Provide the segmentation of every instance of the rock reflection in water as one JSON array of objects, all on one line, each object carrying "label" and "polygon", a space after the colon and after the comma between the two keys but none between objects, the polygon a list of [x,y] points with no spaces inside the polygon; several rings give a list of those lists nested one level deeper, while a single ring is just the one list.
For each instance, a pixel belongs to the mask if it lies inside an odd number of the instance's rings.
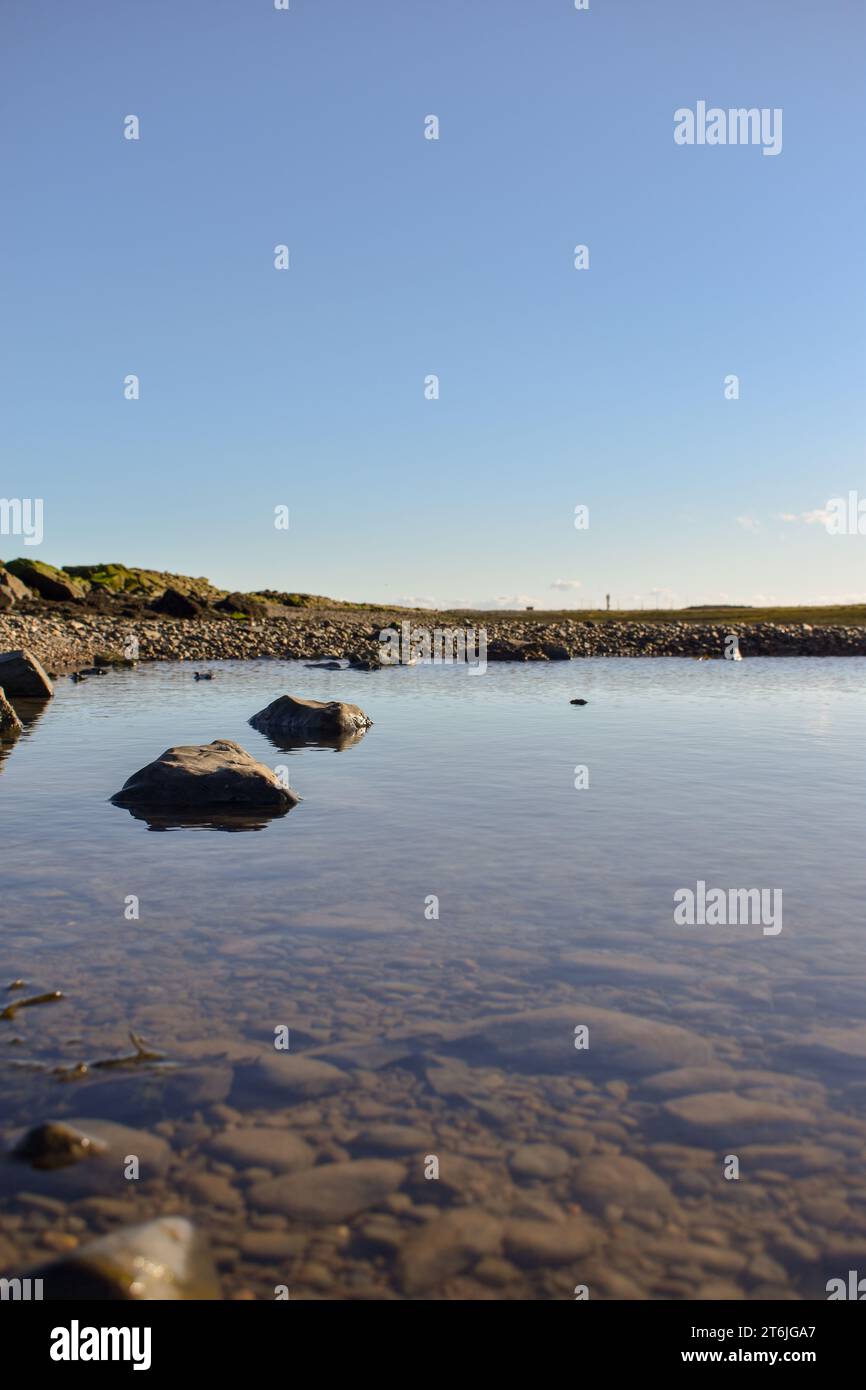
[{"label": "rock reflection in water", "polygon": [[270,813],[248,813],[224,811],[212,812],[198,809],[128,806],[124,807],[134,819],[144,821],[150,831],[188,830],[193,829],[223,831],[232,833],[265,830],[272,821],[284,817],[293,807],[277,809]]}]

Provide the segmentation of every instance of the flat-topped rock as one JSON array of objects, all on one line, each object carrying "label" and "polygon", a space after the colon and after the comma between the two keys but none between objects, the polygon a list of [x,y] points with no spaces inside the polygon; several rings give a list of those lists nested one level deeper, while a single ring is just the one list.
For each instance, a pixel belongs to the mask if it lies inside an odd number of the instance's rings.
[{"label": "flat-topped rock", "polygon": [[740,1096],[733,1092],[706,1092],[682,1097],[664,1102],[663,1109],[684,1128],[697,1137],[718,1140],[730,1146],[732,1153],[738,1144],[802,1130],[816,1125],[816,1116],[812,1110],[793,1104],[776,1103]]},{"label": "flat-topped rock", "polygon": [[655,985],[685,981],[694,978],[695,971],[679,964],[652,961],[643,956],[622,951],[605,951],[590,949],[565,950],[561,955],[557,969],[558,975],[583,981],[604,981]]},{"label": "flat-topped rock", "polygon": [[32,653],[25,648],[0,654],[0,685],[8,697],[16,697],[38,699],[47,699],[53,695],[53,685],[46,672]]},{"label": "flat-topped rock", "polygon": [[372,721],[358,706],[340,701],[322,702],[283,695],[252,717],[249,722],[252,727],[272,738],[288,738],[307,741],[339,742],[356,738],[372,725]]},{"label": "flat-topped rock", "polygon": [[[571,1005],[483,1018],[461,1028],[443,1049],[470,1062],[504,1064],[523,1072],[560,1073],[622,1077],[646,1075],[686,1065],[708,1064],[714,1056],[710,1044],[693,1031],[679,1026],[578,1002]],[[575,1049],[575,1029],[586,1026],[588,1047]]]},{"label": "flat-topped rock", "polygon": [[358,1134],[351,1142],[350,1146],[353,1152],[360,1154],[397,1156],[424,1155],[429,1152],[433,1141],[432,1132],[428,1129],[416,1126],[388,1123],[382,1123],[369,1126]]},{"label": "flat-topped rock", "polygon": [[289,789],[283,786],[272,769],[257,761],[238,744],[227,739],[218,739],[209,744],[173,747],[130,777],[121,789],[111,799],[116,805],[204,808],[245,811],[266,811],[279,815],[297,804],[299,798]]},{"label": "flat-topped rock", "polygon": [[350,1076],[332,1064],[299,1054],[275,1052],[273,1056],[263,1056],[249,1066],[239,1068],[236,1074],[234,1103],[252,1105],[263,1099],[305,1100],[332,1093],[351,1086]]},{"label": "flat-topped rock", "polygon": [[301,1137],[284,1129],[261,1126],[248,1126],[227,1130],[213,1137],[207,1147],[211,1153],[237,1167],[267,1167],[275,1172],[292,1172],[311,1167],[314,1159],[313,1151]]},{"label": "flat-topped rock", "polygon": [[382,1201],[398,1188],[405,1178],[405,1166],[400,1162],[389,1160],[363,1159],[357,1161],[328,1164],[254,1184],[249,1193],[249,1203],[254,1208],[283,1213],[293,1219],[320,1224],[338,1223],[347,1220]]}]

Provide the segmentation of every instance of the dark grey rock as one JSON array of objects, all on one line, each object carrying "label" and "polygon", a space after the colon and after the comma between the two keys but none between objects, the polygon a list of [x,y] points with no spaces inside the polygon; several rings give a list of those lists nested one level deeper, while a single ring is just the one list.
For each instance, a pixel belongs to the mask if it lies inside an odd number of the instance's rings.
[{"label": "dark grey rock", "polygon": [[171,747],[157,759],[131,776],[112,800],[116,805],[241,809],[282,813],[297,804],[299,798],[290,790],[282,786],[273,770],[257,761],[239,745],[229,740],[220,739],[206,745]]},{"label": "dark grey rock", "polygon": [[193,618],[200,615],[204,610],[203,604],[173,588],[169,586],[160,596],[149,604],[151,611],[167,616],[182,618]]},{"label": "dark grey rock", "polygon": [[0,654],[0,685],[7,696],[37,699],[45,699],[53,696],[53,686],[47,674],[36,658],[26,648]]},{"label": "dark grey rock", "polygon": [[283,695],[248,720],[251,726],[274,740],[291,739],[309,742],[319,741],[329,743],[355,739],[372,725],[372,721],[358,706],[339,701],[323,702]]}]

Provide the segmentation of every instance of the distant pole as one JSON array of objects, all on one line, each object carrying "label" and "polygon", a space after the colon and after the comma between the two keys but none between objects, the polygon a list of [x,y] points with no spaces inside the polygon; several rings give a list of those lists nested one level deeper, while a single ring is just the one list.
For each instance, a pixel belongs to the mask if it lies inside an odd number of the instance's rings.
[{"label": "distant pole", "polygon": [[606,610],[610,612],[610,595],[609,592],[606,596]]}]

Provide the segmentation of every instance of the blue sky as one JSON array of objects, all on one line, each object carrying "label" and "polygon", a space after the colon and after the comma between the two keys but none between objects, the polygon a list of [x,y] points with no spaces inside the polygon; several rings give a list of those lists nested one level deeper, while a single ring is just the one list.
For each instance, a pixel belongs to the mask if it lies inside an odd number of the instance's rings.
[{"label": "blue sky", "polygon": [[[0,374],[0,495],[45,498],[45,542],[32,553],[54,564],[116,560],[208,576],[224,586],[289,588],[355,599],[539,606],[654,603],[843,601],[866,596],[866,536],[830,536],[814,514],[852,488],[864,496],[864,8],[854,0],[622,3],[594,0],[580,13],[570,0],[293,0],[287,13],[265,0],[91,0],[85,5],[4,0],[0,27],[3,190]],[[676,146],[674,110],[707,104],[783,109],[783,152],[767,158],[758,146]],[[575,244],[589,245],[590,270],[573,269]],[[290,246],[290,270],[274,270],[274,246]],[[23,553],[19,538],[0,535],[0,556]],[[140,376],[140,400],[124,400],[124,377]],[[140,117],[140,140],[122,138],[126,115]],[[425,376],[439,375],[440,399],[424,399]],[[590,507],[589,530],[573,527],[575,505]],[[724,378],[739,375],[740,399],[724,399]],[[273,527],[276,506],[290,507],[289,531]],[[429,114],[440,119],[439,141],[423,138]]]}]

